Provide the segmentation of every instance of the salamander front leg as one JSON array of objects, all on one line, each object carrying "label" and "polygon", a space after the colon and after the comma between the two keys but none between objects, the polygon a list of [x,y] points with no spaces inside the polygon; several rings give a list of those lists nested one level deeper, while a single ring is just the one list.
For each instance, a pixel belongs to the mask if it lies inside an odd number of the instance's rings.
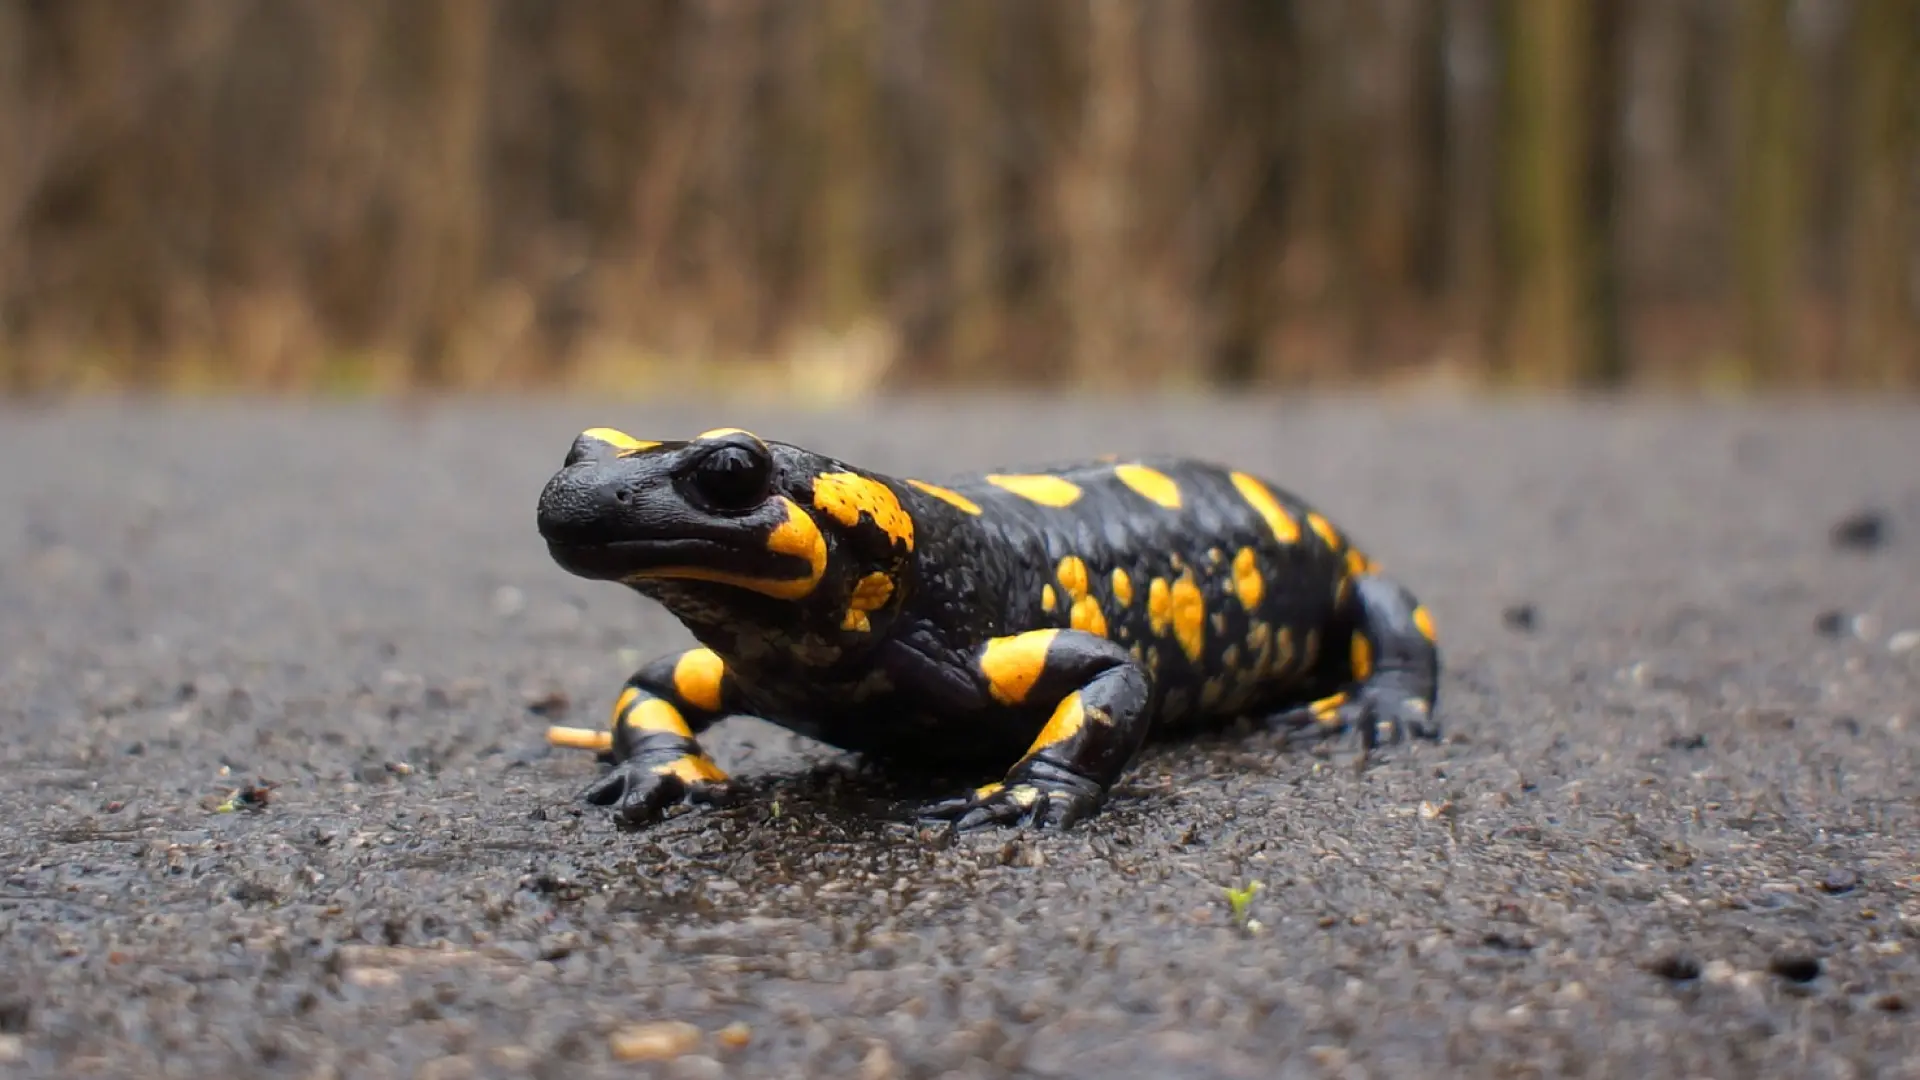
[{"label": "salamander front leg", "polygon": [[979,651],[975,662],[993,707],[1048,717],[1028,750],[1003,778],[966,795],[923,806],[924,816],[952,822],[956,830],[967,831],[990,825],[1029,825],[1063,829],[1097,810],[1139,749],[1149,728],[1151,688],[1148,674],[1120,647],[1100,636],[1080,631],[1047,629],[992,640]]},{"label": "salamander front leg", "polygon": [[641,825],[658,819],[675,803],[711,800],[728,778],[699,745],[694,736],[731,711],[724,662],[707,648],[695,648],[654,661],[630,676],[612,711],[611,731],[602,732],[563,727],[549,728],[548,738],[553,744],[596,750],[613,768],[581,793],[585,802],[612,808],[625,825]]}]

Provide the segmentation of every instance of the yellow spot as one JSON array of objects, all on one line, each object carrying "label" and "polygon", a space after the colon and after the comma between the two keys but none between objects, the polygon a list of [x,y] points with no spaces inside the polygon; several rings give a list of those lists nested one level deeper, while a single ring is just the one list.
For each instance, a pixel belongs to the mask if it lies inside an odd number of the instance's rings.
[{"label": "yellow spot", "polygon": [[1233,564],[1233,574],[1235,591],[1243,607],[1249,611],[1253,611],[1263,598],[1265,583],[1258,565],[1256,552],[1250,547],[1243,547],[1236,554]]},{"label": "yellow spot", "polygon": [[1267,623],[1256,621],[1251,624],[1248,630],[1246,640],[1247,650],[1257,657],[1266,655],[1272,644],[1272,629]]},{"label": "yellow spot", "polygon": [[762,441],[752,433],[736,427],[722,427],[703,432],[695,438],[701,440],[716,439],[731,435],[744,435],[758,442]]},{"label": "yellow spot", "polygon": [[1200,700],[1203,707],[1209,709],[1215,708],[1225,696],[1227,688],[1223,679],[1217,677],[1206,680],[1203,686]]},{"label": "yellow spot", "polygon": [[1086,717],[1080,692],[1075,691],[1063,698],[1056,708],[1048,722],[1037,737],[1028,752],[1029,756],[1043,749],[1063,743],[1078,734],[1084,726]]},{"label": "yellow spot", "polygon": [[1023,809],[1030,807],[1040,799],[1040,792],[1038,788],[1030,784],[1021,784],[1005,789],[1006,797],[1017,806]]},{"label": "yellow spot", "polygon": [[1340,721],[1339,710],[1347,701],[1347,695],[1343,692],[1312,702],[1309,706],[1309,710],[1319,724],[1330,726],[1337,725]]},{"label": "yellow spot", "polygon": [[1056,605],[1057,599],[1055,591],[1051,584],[1043,585],[1042,596],[1043,610],[1050,612],[1054,611]]},{"label": "yellow spot", "polygon": [[1293,660],[1293,641],[1291,631],[1283,627],[1275,634],[1276,651],[1271,660],[1271,672],[1278,673],[1284,671],[1289,667]]},{"label": "yellow spot", "polygon": [[1181,493],[1176,482],[1164,473],[1138,463],[1115,466],[1114,473],[1119,480],[1140,495],[1167,509],[1179,509],[1181,505]]},{"label": "yellow spot", "polygon": [[1377,572],[1377,566],[1367,557],[1356,549],[1349,549],[1346,558],[1347,573],[1351,576],[1364,576]]},{"label": "yellow spot", "polygon": [[1108,628],[1106,620],[1095,597],[1088,595],[1082,597],[1075,602],[1071,610],[1070,623],[1073,629],[1105,637]]},{"label": "yellow spot", "polygon": [[706,782],[723,782],[728,779],[727,774],[703,754],[687,754],[670,763],[656,767],[653,771],[658,774],[675,776],[687,784],[694,784]]},{"label": "yellow spot", "polygon": [[599,753],[610,751],[613,743],[612,732],[556,725],[548,727],[547,736],[549,744],[560,748],[587,750]]},{"label": "yellow spot", "polygon": [[832,516],[844,526],[853,527],[859,522],[863,512],[896,543],[903,544],[909,552],[914,548],[914,524],[892,490],[883,483],[856,474],[843,472],[819,475],[814,481],[814,505]]},{"label": "yellow spot", "polygon": [[1133,587],[1129,576],[1123,568],[1114,568],[1111,577],[1112,590],[1116,599],[1123,608],[1129,606],[1133,598]]},{"label": "yellow spot", "polygon": [[611,712],[611,726],[618,727],[623,717],[641,697],[641,691],[636,687],[628,686],[618,696]]},{"label": "yellow spot", "polygon": [[1167,581],[1163,578],[1156,577],[1149,583],[1148,610],[1150,624],[1155,634],[1163,634],[1171,621],[1172,613],[1171,592]]},{"label": "yellow spot", "polygon": [[982,513],[981,507],[963,495],[944,487],[917,480],[909,479],[907,483],[925,493],[941,500],[971,515],[978,515]]},{"label": "yellow spot", "polygon": [[1059,561],[1056,568],[1056,575],[1062,586],[1071,598],[1078,600],[1088,595],[1088,578],[1087,569],[1083,560],[1076,556],[1066,556]]},{"label": "yellow spot", "polygon": [[988,798],[998,793],[1004,786],[1003,782],[996,781],[977,787],[974,791],[974,798],[982,800]]},{"label": "yellow spot", "polygon": [[651,733],[665,733],[691,738],[692,734],[679,710],[669,702],[659,698],[649,697],[642,701],[627,714],[625,720],[626,726],[635,731]]},{"label": "yellow spot", "polygon": [[988,680],[990,693],[1000,704],[1017,704],[1022,703],[1045,669],[1048,650],[1059,630],[1045,629],[990,640],[983,649],[979,667]]},{"label": "yellow spot", "polygon": [[1412,620],[1419,631],[1431,642],[1437,640],[1437,633],[1434,623],[1430,614],[1424,606],[1417,606],[1412,614]]},{"label": "yellow spot", "polygon": [[676,663],[673,674],[675,689],[681,698],[689,704],[709,712],[719,711],[722,701],[722,682],[725,671],[724,661],[708,648],[695,648],[684,653]]},{"label": "yellow spot", "polygon": [[1299,526],[1282,506],[1263,482],[1248,474],[1234,471],[1231,475],[1232,482],[1241,495],[1267,523],[1278,541],[1289,544],[1299,540]]},{"label": "yellow spot", "polygon": [[1205,602],[1201,591],[1189,573],[1171,586],[1171,613],[1175,636],[1189,659],[1196,662],[1201,658],[1205,633]]},{"label": "yellow spot", "polygon": [[707,581],[741,588],[777,599],[796,600],[812,594],[824,572],[827,561],[826,543],[817,526],[804,510],[791,500],[781,497],[789,519],[769,533],[766,546],[770,553],[807,559],[810,569],[805,576],[794,578],[768,578],[692,566],[675,566],[652,568],[630,575],[627,581],[651,578],[664,578]]},{"label": "yellow spot", "polygon": [[1350,658],[1353,677],[1357,680],[1365,680],[1372,672],[1372,651],[1370,641],[1362,634],[1357,632],[1352,635]]},{"label": "yellow spot", "polygon": [[661,444],[656,441],[641,440],[615,429],[602,427],[588,430],[582,433],[584,437],[591,438],[615,447],[623,453],[636,453],[657,447]]},{"label": "yellow spot", "polygon": [[894,581],[886,573],[874,572],[865,576],[856,585],[850,597],[848,610],[842,624],[842,630],[870,631],[869,613],[881,609],[891,597],[894,587]]},{"label": "yellow spot", "polygon": [[1021,497],[1042,505],[1059,508],[1071,505],[1080,497],[1081,489],[1076,485],[1059,477],[1036,474],[991,474],[985,477],[986,481]]},{"label": "yellow spot", "polygon": [[1316,512],[1310,512],[1307,516],[1309,525],[1328,547],[1337,550],[1342,544],[1342,539],[1339,533],[1328,520]]}]

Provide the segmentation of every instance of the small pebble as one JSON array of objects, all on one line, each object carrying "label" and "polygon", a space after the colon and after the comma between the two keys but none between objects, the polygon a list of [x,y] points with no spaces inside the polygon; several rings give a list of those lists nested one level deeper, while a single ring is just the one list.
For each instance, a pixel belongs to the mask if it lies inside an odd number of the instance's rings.
[{"label": "small pebble", "polygon": [[668,1060],[686,1055],[698,1047],[702,1037],[701,1029],[692,1024],[678,1021],[662,1021],[627,1026],[613,1033],[609,1038],[610,1050],[616,1059],[624,1061],[647,1061]]},{"label": "small pebble", "polygon": [[888,1044],[876,1042],[871,1047],[861,1062],[859,1073],[860,1080],[888,1080],[899,1075],[898,1066]]},{"label": "small pebble", "polygon": [[1671,954],[1658,958],[1649,965],[1649,970],[1660,977],[1677,982],[1689,981],[1698,978],[1701,974],[1700,964],[1692,958],[1684,955]]},{"label": "small pebble", "polygon": [[667,1072],[667,1076],[673,1080],[722,1080],[726,1074],[726,1070],[722,1063],[713,1057],[695,1054],[681,1057],[673,1061]]},{"label": "small pebble", "polygon": [[1834,547],[1842,550],[1869,551],[1883,546],[1886,541],[1888,531],[1885,513],[1874,509],[1864,509],[1841,519],[1831,529],[1830,538]]},{"label": "small pebble", "polygon": [[746,1023],[735,1021],[718,1030],[715,1034],[715,1040],[721,1047],[731,1050],[738,1050],[748,1045],[751,1040],[751,1029]]},{"label": "small pebble", "polygon": [[1890,653],[1898,654],[1920,649],[1920,630],[1908,629],[1895,633],[1888,639],[1887,646]]},{"label": "small pebble", "polygon": [[1859,875],[1850,869],[1836,868],[1828,873],[1822,881],[1820,887],[1824,891],[1830,894],[1841,894],[1852,890],[1858,886],[1860,879]]},{"label": "small pebble", "polygon": [[1774,958],[1769,965],[1769,971],[1776,976],[1797,983],[1811,982],[1820,976],[1822,968],[1820,961],[1816,958],[1797,954],[1784,954]]},{"label": "small pebble", "polygon": [[382,989],[398,985],[402,980],[399,973],[388,968],[365,967],[354,967],[345,971],[345,978],[350,984],[365,988]]},{"label": "small pebble", "polygon": [[10,1034],[0,1034],[0,1064],[12,1064],[23,1060],[25,1056],[24,1040],[21,1035],[8,1033]]},{"label": "small pebble", "polygon": [[503,585],[496,590],[492,599],[492,609],[495,616],[501,618],[511,618],[525,608],[525,596],[522,590],[510,585]]},{"label": "small pebble", "polygon": [[476,1075],[478,1071],[471,1059],[463,1055],[451,1055],[424,1062],[415,1073],[416,1080],[465,1080]]}]

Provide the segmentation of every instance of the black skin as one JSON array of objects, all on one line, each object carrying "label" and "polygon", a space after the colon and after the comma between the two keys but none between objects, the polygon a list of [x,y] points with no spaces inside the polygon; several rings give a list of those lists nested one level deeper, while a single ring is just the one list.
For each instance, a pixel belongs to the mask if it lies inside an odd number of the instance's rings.
[{"label": "black skin", "polygon": [[[912,485],[796,447],[733,431],[653,445],[598,428],[581,436],[539,500],[539,527],[558,563],[579,576],[622,582],[669,608],[725,667],[703,708],[674,679],[681,652],[650,662],[627,681],[638,692],[615,717],[609,771],[585,796],[635,825],[718,791],[723,780],[694,737],[723,716],[747,713],[881,764],[1001,778],[971,793],[923,805],[922,814],[966,830],[995,824],[1064,827],[1097,811],[1149,735],[1247,716],[1311,737],[1352,732],[1366,747],[1439,734],[1432,717],[1441,662],[1418,603],[1333,530],[1309,527],[1310,506],[1270,483],[1263,487],[1294,527],[1276,528],[1222,466],[1184,459],[1140,459],[1178,488],[1179,507],[1169,508],[1122,483],[1110,461],[1043,470],[1080,488],[1070,506],[1046,505],[977,477],[940,482],[979,509],[977,515]],[[911,520],[911,545],[867,511],[850,524],[816,504],[816,491],[851,479],[883,488]],[[652,697],[675,706],[686,733],[634,728],[635,709]],[[1104,624],[1074,628],[1072,589],[1083,580]],[[1063,701],[1077,692],[1080,719],[1035,742]],[[1022,665],[1002,662],[1024,642],[1033,660],[1023,693],[1003,679]],[[856,586],[878,574],[893,584],[882,603],[858,599]],[[810,556],[808,521],[818,533],[825,564]],[[1126,572],[1131,596],[1119,596],[1114,570]],[[1085,575],[1061,568],[1068,555],[1083,561]],[[1236,574],[1235,560],[1252,560],[1252,574]],[[849,605],[871,607],[860,626]],[[1050,636],[1006,641],[1040,629]]]}]

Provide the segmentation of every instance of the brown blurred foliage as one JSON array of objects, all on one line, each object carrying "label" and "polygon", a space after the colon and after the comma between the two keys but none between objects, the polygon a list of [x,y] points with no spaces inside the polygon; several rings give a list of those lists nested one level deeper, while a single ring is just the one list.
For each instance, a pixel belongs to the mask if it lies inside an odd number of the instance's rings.
[{"label": "brown blurred foliage", "polygon": [[1886,386],[1920,380],[1920,0],[405,0],[0,0],[0,384],[15,390],[104,384],[275,387],[759,384],[832,396],[886,384],[1011,381],[1119,387],[1375,380],[1438,374],[1552,385],[1766,383]]}]

